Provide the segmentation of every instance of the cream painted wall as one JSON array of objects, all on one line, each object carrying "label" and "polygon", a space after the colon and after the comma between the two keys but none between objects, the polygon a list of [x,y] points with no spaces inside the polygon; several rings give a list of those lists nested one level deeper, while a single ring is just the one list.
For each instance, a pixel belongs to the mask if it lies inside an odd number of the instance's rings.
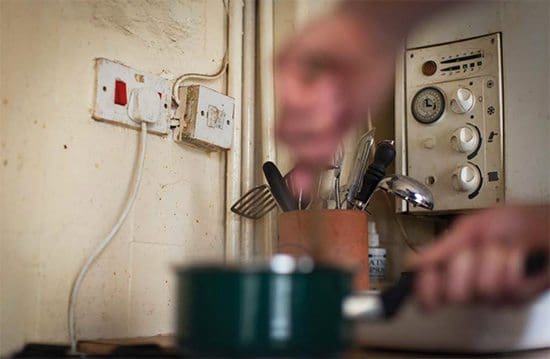
[{"label": "cream painted wall", "polygon": [[[170,79],[184,72],[212,72],[218,67],[224,52],[224,14],[221,0],[135,1],[1,0],[0,5],[0,321],[0,357],[28,341],[67,341],[67,304],[71,283],[85,258],[113,225],[126,197],[137,153],[138,131],[93,121],[89,115],[93,98],[94,58],[105,57]],[[224,183],[224,156],[217,153],[210,154],[175,144],[167,137],[149,135],[146,161],[142,186],[134,208],[116,239],[90,271],[81,290],[77,312],[79,338],[138,336],[171,332],[174,303],[174,284],[173,265],[197,258],[223,259]],[[209,85],[223,91],[223,80]]]}]

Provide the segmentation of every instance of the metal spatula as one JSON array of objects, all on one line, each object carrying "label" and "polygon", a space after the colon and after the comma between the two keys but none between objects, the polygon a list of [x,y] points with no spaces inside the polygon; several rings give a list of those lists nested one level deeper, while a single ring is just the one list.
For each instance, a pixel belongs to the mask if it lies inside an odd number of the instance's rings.
[{"label": "metal spatula", "polygon": [[232,212],[250,219],[258,219],[262,217],[278,205],[274,199],[268,186],[264,184],[253,188],[243,195],[231,208]]},{"label": "metal spatula", "polygon": [[[270,188],[265,184],[262,185],[258,185],[247,192],[236,202],[235,202],[231,208],[232,212],[250,219],[259,219],[265,215],[278,205],[271,192]],[[283,177],[286,181],[289,175],[292,171],[292,170]]]}]

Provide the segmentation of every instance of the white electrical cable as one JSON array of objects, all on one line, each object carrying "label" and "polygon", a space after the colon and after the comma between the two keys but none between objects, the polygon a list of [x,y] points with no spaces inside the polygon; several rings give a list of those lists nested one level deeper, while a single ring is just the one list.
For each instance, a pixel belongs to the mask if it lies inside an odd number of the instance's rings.
[{"label": "white electrical cable", "polygon": [[127,200],[124,208],[116,223],[112,228],[110,232],[87,259],[73,284],[69,300],[68,319],[69,333],[71,345],[71,353],[77,353],[76,323],[75,318],[75,309],[81,284],[91,266],[113,239],[120,229],[127,217],[134,204],[141,182],[145,158],[146,148],[147,126],[147,122],[141,122],[141,145],[135,177],[135,181]]},{"label": "white electrical cable", "polygon": [[[178,105],[180,105],[179,95],[178,93],[180,86],[181,88],[184,82],[190,79],[194,79],[213,80],[220,78],[226,71],[228,67],[228,42],[226,38],[226,44],[225,48],[224,53],[220,67],[216,72],[212,74],[194,73],[187,73],[179,76],[174,82],[172,89],[172,98],[174,102]],[[227,5],[225,0],[222,0],[225,14],[227,19],[227,23],[229,23],[229,13]],[[228,33],[227,24],[226,26],[226,34]]]},{"label": "white electrical cable", "polygon": [[177,78],[174,83],[172,89],[172,97],[175,103],[179,106],[180,102],[178,92],[179,89],[182,85],[184,81],[191,79],[197,79],[212,80],[216,79],[220,77],[225,73],[228,66],[227,53],[224,56],[222,63],[219,69],[216,73],[212,74],[190,73],[184,74]]},{"label": "white electrical cable", "polygon": [[[398,226],[401,232],[403,241],[413,252],[418,253],[418,249],[412,244],[407,233],[401,220],[398,215],[394,212],[393,214],[394,219]],[[383,192],[385,199],[385,201],[390,211],[393,211],[389,197],[387,193]]]}]

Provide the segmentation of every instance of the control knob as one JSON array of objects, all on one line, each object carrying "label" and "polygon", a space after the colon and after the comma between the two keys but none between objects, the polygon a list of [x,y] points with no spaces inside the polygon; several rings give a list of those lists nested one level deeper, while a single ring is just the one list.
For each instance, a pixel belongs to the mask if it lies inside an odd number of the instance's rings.
[{"label": "control knob", "polygon": [[455,190],[462,192],[472,192],[478,188],[480,184],[481,180],[481,175],[477,167],[473,164],[467,163],[468,164],[461,165],[456,168],[452,174],[451,181],[453,186]]},{"label": "control knob", "polygon": [[473,108],[474,104],[475,98],[473,94],[469,89],[465,88],[459,88],[453,95],[450,102],[451,108],[452,111],[458,114],[462,114],[468,112]]},{"label": "control knob", "polygon": [[468,154],[471,153],[477,149],[480,143],[480,138],[478,130],[474,126],[470,125],[466,125],[457,129],[452,133],[450,141],[453,149],[459,152]]}]

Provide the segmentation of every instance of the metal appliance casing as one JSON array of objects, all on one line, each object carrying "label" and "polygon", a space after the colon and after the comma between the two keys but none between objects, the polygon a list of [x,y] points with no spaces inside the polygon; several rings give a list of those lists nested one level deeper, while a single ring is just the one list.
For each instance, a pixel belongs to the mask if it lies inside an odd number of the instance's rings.
[{"label": "metal appliance casing", "polygon": [[[489,207],[504,201],[505,192],[504,159],[503,92],[501,38],[500,32],[475,38],[425,47],[407,49],[404,54],[403,62],[404,100],[403,118],[396,117],[396,140],[401,149],[398,172],[412,177],[428,185],[434,196],[434,213],[452,212]],[[414,119],[412,108],[412,102],[415,95],[423,89],[430,87],[440,90],[444,95],[445,109],[441,117],[433,123],[427,124]],[[458,152],[451,145],[450,139],[454,131],[466,125],[474,126],[478,129],[481,140],[478,149],[471,154]],[[475,190],[464,192],[456,190],[451,183],[452,174],[458,167],[469,164],[479,169],[481,180],[479,187]],[[460,88],[466,88],[474,94],[474,104],[471,110],[461,114],[451,111],[451,96]],[[430,60],[437,64],[437,71],[431,76],[423,74],[422,65]],[[423,213],[427,210],[402,204],[398,208],[399,212]]]}]

